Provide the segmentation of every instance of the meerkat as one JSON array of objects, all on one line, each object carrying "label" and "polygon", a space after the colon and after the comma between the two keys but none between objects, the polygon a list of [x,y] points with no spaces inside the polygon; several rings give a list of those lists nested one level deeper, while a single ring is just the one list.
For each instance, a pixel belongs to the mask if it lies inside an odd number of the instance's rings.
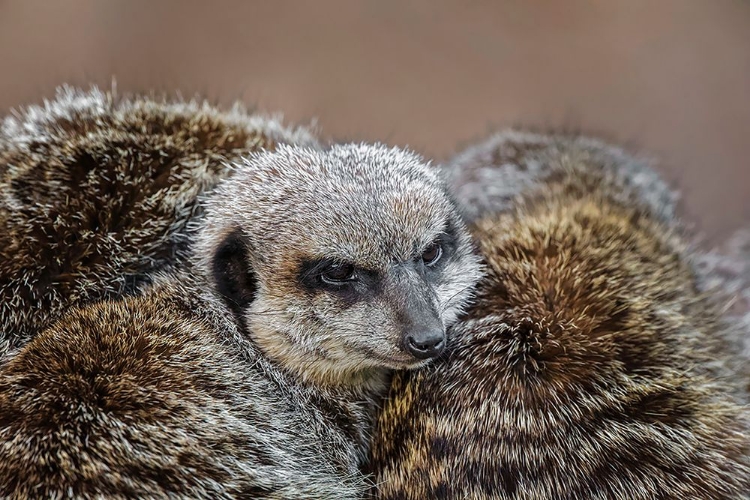
[{"label": "meerkat", "polygon": [[268,375],[276,371],[261,356],[251,358],[238,347],[238,333],[227,312],[199,292],[200,288],[187,274],[156,281],[144,294],[92,303],[70,310],[55,323],[39,333],[0,369],[0,499],[48,498],[193,498],[216,499],[247,498],[355,498],[362,493],[361,477],[335,468],[327,447],[313,445],[313,438],[326,438],[303,402],[290,397],[281,380]]},{"label": "meerkat", "polygon": [[[611,187],[609,195],[627,204],[633,195],[649,208],[652,215],[671,227],[678,224],[678,211],[679,193],[669,187],[653,167],[653,160],[629,154],[621,148],[607,144],[597,139],[573,134],[565,134],[574,141],[551,137],[540,134],[509,130],[460,153],[442,168],[450,189],[465,221],[469,223],[484,215],[505,211],[511,208],[520,194],[537,186],[554,173],[557,164],[574,150],[576,154],[585,154],[588,162],[597,164],[607,175]],[[730,370],[742,400],[750,404],[750,249],[748,229],[741,229],[717,249],[706,251],[704,243],[682,228],[682,236],[690,247],[684,259],[694,269],[696,285],[702,293],[713,296],[720,304],[724,320],[716,332],[730,345],[721,360]]]},{"label": "meerkat", "polygon": [[[674,194],[642,163],[618,149],[591,139],[512,132],[501,134],[461,154],[446,168],[488,272],[478,285],[476,296],[465,317],[452,328],[448,349],[438,361],[416,372],[397,372],[376,423],[370,452],[377,499],[644,499],[736,499],[750,496],[750,417],[725,359],[731,357],[720,312],[713,298],[700,290],[692,253],[674,217]],[[486,184],[482,193],[464,180],[515,178],[517,193]]]},{"label": "meerkat", "polygon": [[413,153],[377,145],[335,145],[326,150],[281,145],[276,150],[251,155],[206,197],[187,269],[161,279],[133,297],[90,304],[63,317],[16,353],[0,371],[0,437],[0,485],[5,496],[168,496],[280,498],[361,498],[369,482],[363,472],[375,410],[392,370],[418,367],[439,356],[447,343],[446,330],[458,317],[480,273],[467,231],[438,173]]},{"label": "meerkat", "polygon": [[175,102],[145,97],[121,97],[95,89],[84,91],[63,86],[52,101],[20,110],[0,122],[0,307],[0,363],[5,353],[20,346],[73,305],[129,294],[146,282],[152,273],[180,265],[187,258],[186,248],[194,236],[188,225],[199,213],[198,197],[230,173],[227,165],[257,150],[272,149],[282,143],[316,147],[318,142],[310,129],[286,127],[276,118],[250,114],[238,105],[225,113],[201,101]]}]

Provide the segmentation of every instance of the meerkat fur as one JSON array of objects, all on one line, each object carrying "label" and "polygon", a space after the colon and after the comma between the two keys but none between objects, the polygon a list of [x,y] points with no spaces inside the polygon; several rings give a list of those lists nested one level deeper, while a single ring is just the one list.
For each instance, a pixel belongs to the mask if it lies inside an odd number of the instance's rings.
[{"label": "meerkat fur", "polygon": [[[192,498],[215,499],[248,498],[360,498],[364,483],[361,475],[337,449],[339,436],[330,432],[304,393],[291,390],[287,381],[258,353],[243,343],[228,311],[188,275],[172,275],[158,280],[140,295],[93,303],[69,310],[61,319],[37,335],[0,369],[0,497],[10,499],[41,498]],[[349,410],[339,405],[334,410]]]},{"label": "meerkat fur", "polygon": [[456,183],[487,273],[466,316],[454,326],[445,356],[419,371],[396,373],[373,436],[371,465],[378,499],[675,499],[746,499],[750,491],[750,425],[747,407],[741,403],[742,383],[725,360],[733,356],[720,304],[701,289],[692,251],[674,218],[674,195],[639,162],[617,149],[592,139],[511,132],[498,135],[463,153],[446,166],[449,179],[501,179],[516,176],[520,191],[513,196],[502,188]]},{"label": "meerkat fur", "polygon": [[53,100],[15,112],[0,122],[0,320],[0,356],[24,343],[73,305],[128,294],[147,282],[150,273],[181,265],[186,259],[188,243],[194,238],[187,225],[200,213],[198,198],[229,173],[228,162],[236,162],[248,154],[286,143],[315,147],[318,143],[309,129],[285,127],[278,118],[250,114],[238,105],[226,113],[200,101],[174,101],[145,97],[122,97],[95,88],[87,91],[62,86]]}]

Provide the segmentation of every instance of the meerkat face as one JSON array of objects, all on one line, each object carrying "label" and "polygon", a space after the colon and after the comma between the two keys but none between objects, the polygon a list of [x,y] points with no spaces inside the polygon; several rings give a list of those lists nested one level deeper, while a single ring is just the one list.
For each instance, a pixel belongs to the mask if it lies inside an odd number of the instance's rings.
[{"label": "meerkat face", "polygon": [[382,146],[345,145],[324,152],[287,146],[249,159],[212,196],[207,205],[207,218],[199,246],[204,269],[208,270],[217,289],[231,307],[253,340],[273,359],[307,373],[338,378],[367,369],[415,367],[440,354],[446,343],[446,327],[455,321],[480,274],[478,262],[470,246],[469,237],[437,173],[414,154]]}]

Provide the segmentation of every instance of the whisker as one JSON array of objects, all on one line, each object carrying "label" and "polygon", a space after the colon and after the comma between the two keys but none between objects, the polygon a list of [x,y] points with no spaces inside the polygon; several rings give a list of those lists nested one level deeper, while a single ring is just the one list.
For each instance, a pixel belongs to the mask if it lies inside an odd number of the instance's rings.
[{"label": "whisker", "polygon": [[440,311],[441,314],[449,307],[453,305],[451,303],[455,297],[475,287],[475,284],[471,284],[461,289],[454,294],[446,300],[442,307]]}]

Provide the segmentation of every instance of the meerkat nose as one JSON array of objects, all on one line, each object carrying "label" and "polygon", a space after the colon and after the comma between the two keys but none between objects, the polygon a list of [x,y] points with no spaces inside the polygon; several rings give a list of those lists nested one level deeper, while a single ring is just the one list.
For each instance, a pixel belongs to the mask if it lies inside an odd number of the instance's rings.
[{"label": "meerkat nose", "polygon": [[408,351],[418,359],[426,359],[436,357],[444,350],[446,337],[443,329],[426,329],[414,331],[408,334],[406,338],[406,346]]}]

